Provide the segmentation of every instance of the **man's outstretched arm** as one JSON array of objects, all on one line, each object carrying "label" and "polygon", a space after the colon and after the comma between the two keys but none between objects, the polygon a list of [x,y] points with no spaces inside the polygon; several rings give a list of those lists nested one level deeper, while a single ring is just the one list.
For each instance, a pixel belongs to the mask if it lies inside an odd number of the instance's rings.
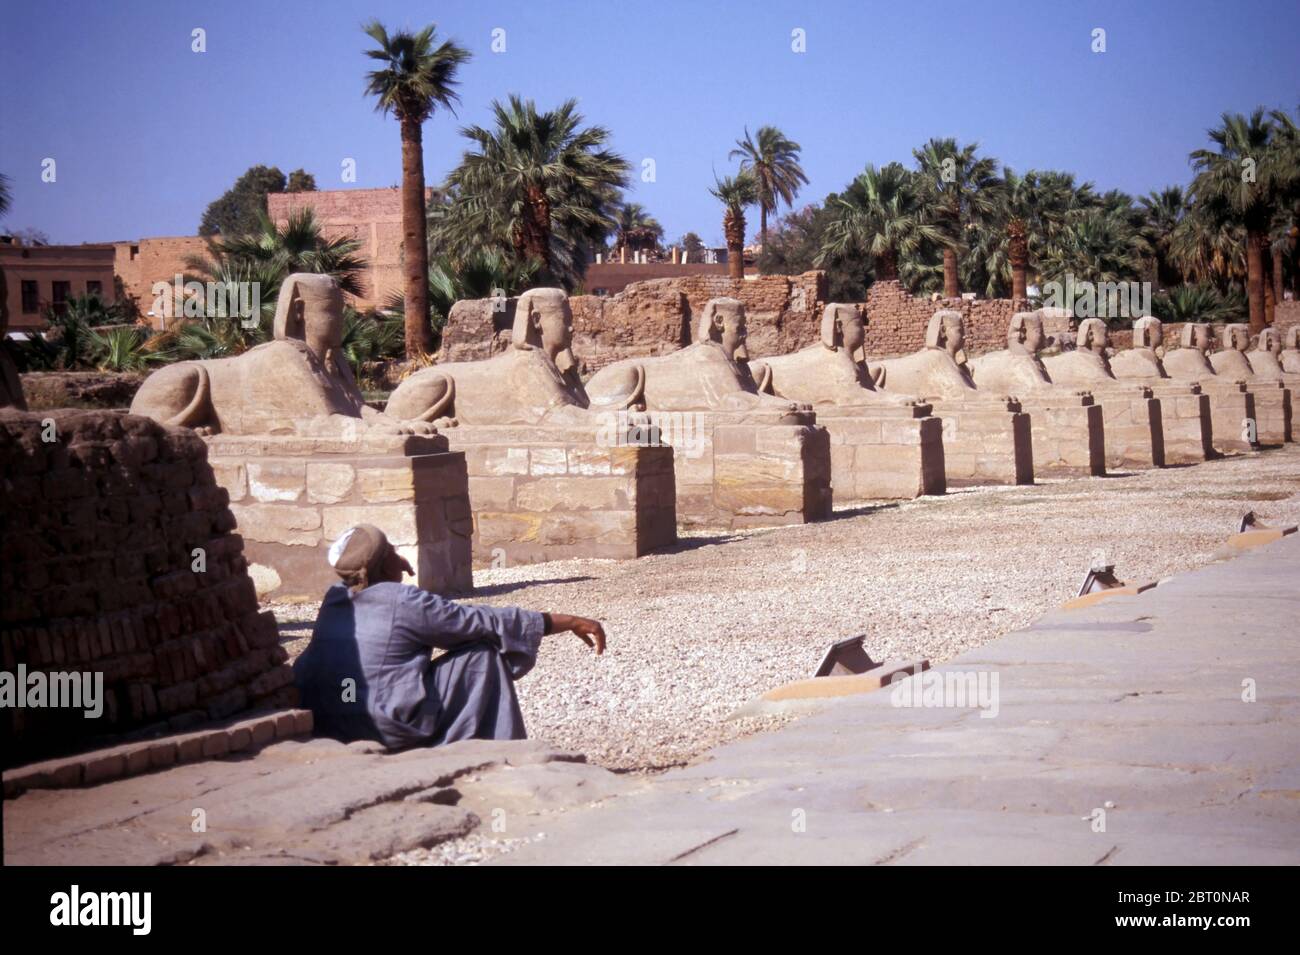
[{"label": "man's outstretched arm", "polygon": [[597,620],[560,613],[543,613],[544,633],[548,635],[561,632],[572,632],[585,642],[589,647],[594,648],[597,655],[602,655],[607,641],[602,625]]}]

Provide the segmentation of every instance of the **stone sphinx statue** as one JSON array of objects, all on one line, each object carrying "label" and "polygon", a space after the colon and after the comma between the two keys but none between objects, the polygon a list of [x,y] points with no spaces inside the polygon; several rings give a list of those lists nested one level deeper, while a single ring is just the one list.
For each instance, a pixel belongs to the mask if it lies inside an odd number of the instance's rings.
[{"label": "stone sphinx statue", "polygon": [[1300,325],[1293,325],[1286,329],[1284,335],[1284,345],[1280,359],[1285,374],[1300,375]]},{"label": "stone sphinx statue", "polygon": [[1209,323],[1185,323],[1182,329],[1179,348],[1165,352],[1162,359],[1162,367],[1171,378],[1186,380],[1200,380],[1212,378],[1216,373],[1208,355],[1213,346],[1213,333]]},{"label": "stone sphinx statue", "polygon": [[941,310],[934,313],[929,322],[924,348],[913,354],[872,363],[871,372],[876,385],[888,391],[918,396],[921,400],[938,399],[966,399],[980,397],[968,368],[964,345],[964,324],[962,312],[954,310]]},{"label": "stone sphinx statue", "polygon": [[1055,388],[1039,355],[1046,341],[1042,315],[1038,312],[1019,312],[1014,314],[1008,324],[1006,349],[977,357],[968,363],[968,369],[977,387],[981,390],[1020,395],[1049,391]]},{"label": "stone sphinx statue", "polygon": [[1117,380],[1111,368],[1108,355],[1112,352],[1107,325],[1102,319],[1091,318],[1081,321],[1077,334],[1075,349],[1047,358],[1043,362],[1053,383],[1084,387],[1090,387]]},{"label": "stone sphinx statue", "polygon": [[1262,330],[1258,337],[1255,349],[1249,352],[1246,356],[1256,377],[1268,380],[1281,380],[1286,373],[1281,361],[1283,350],[1282,337],[1277,329],[1269,327]]},{"label": "stone sphinx statue", "polygon": [[745,309],[740,300],[725,297],[708,300],[698,323],[695,343],[681,350],[661,356],[616,362],[598,371],[586,384],[586,390],[593,403],[658,412],[664,411],[795,412],[809,407],[759,392],[745,364],[748,360]]},{"label": "stone sphinx statue", "polygon": [[898,394],[887,394],[877,388],[861,355],[865,342],[866,323],[859,309],[851,304],[829,303],[823,310],[819,343],[792,354],[748,361],[749,369],[760,392],[819,405],[852,405],[875,404],[900,405],[916,403],[916,399]]},{"label": "stone sphinx statue", "polygon": [[[16,368],[5,350],[5,344],[8,327],[8,311],[7,302],[0,300],[0,409],[11,408],[26,410],[26,404],[21,382]],[[6,291],[0,274],[0,295]]]},{"label": "stone sphinx statue", "polygon": [[1255,372],[1246,353],[1250,345],[1250,334],[1248,324],[1234,324],[1225,325],[1223,335],[1223,348],[1209,356],[1211,364],[1218,375],[1234,379],[1251,379]]},{"label": "stone sphinx statue", "polygon": [[336,281],[328,275],[300,273],[288,276],[279,290],[272,340],[231,358],[178,362],[149,375],[131,403],[131,413],[145,415],[168,425],[189,427],[203,433],[331,436],[356,432],[357,427],[399,434],[413,431],[365,404],[346,357],[341,354],[344,302]]},{"label": "stone sphinx statue", "polygon": [[1112,372],[1118,379],[1164,379],[1169,377],[1162,362],[1166,354],[1163,344],[1163,326],[1159,319],[1145,315],[1134,322],[1132,333],[1133,343],[1131,348],[1118,351],[1108,359]]},{"label": "stone sphinx statue", "polygon": [[[437,364],[411,375],[391,394],[386,412],[390,417],[435,423],[439,426],[474,425],[589,424],[591,403],[577,373],[577,362],[572,351],[572,315],[565,291],[557,288],[537,288],[519,296],[508,350],[485,360]],[[633,367],[627,371],[637,381],[639,368]]]}]

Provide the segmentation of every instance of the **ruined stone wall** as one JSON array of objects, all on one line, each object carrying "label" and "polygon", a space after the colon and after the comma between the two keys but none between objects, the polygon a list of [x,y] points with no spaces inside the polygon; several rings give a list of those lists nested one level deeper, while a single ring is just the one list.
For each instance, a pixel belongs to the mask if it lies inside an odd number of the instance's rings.
[{"label": "ruined stone wall", "polygon": [[87,672],[103,674],[104,712],[91,720],[79,709],[5,707],[0,713],[0,748],[6,766],[97,745],[131,731],[177,731],[255,707],[292,703],[294,692],[273,616],[260,611],[225,492],[216,485],[203,441],[188,430],[166,428],[147,418],[114,412],[65,410],[40,414],[0,413],[0,594],[0,643],[4,671]]},{"label": "ruined stone wall", "polygon": [[[821,308],[825,304],[826,286],[824,272],[809,272],[799,276],[762,276],[741,281],[718,275],[695,275],[638,282],[613,296],[575,296],[569,299],[574,318],[574,352],[589,373],[617,360],[672,352],[692,343],[692,325],[710,298],[728,296],[740,299],[746,307],[751,355],[784,354],[817,341]],[[444,329],[438,361],[481,360],[507,347],[516,301],[511,298],[496,310],[491,299],[455,303]]]},{"label": "ruined stone wall", "polygon": [[866,306],[869,323],[866,334],[866,354],[873,358],[892,357],[908,354],[923,347],[928,323],[934,312],[944,308],[963,312],[966,338],[965,351],[971,356],[1006,348],[1006,329],[1013,314],[1031,309],[1030,302],[1005,299],[932,299],[912,296],[898,281],[875,282],[868,291]]}]

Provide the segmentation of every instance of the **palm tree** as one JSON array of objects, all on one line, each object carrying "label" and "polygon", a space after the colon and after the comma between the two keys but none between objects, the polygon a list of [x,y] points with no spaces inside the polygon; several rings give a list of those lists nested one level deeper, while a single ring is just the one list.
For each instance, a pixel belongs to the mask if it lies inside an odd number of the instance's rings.
[{"label": "palm tree", "polygon": [[871,260],[876,280],[894,280],[898,278],[900,257],[916,255],[925,242],[938,242],[941,237],[939,230],[924,219],[916,184],[916,175],[896,162],[877,169],[869,164],[841,195],[836,196],[827,206],[832,218],[825,230],[821,249],[813,262],[820,267],[828,262],[863,254]]},{"label": "palm tree", "polygon": [[741,172],[753,172],[757,187],[757,201],[760,208],[760,242],[766,245],[768,214],[777,210],[780,201],[791,207],[801,185],[807,184],[808,180],[799,163],[801,148],[799,144],[790,140],[776,127],[764,126],[758,129],[756,138],[752,138],[746,126],[745,136],[729,154],[730,159],[741,158]]},{"label": "palm tree", "polygon": [[635,251],[657,248],[664,235],[663,226],[648,213],[644,207],[636,203],[625,203],[619,208],[616,220],[616,250],[631,249]]},{"label": "palm tree", "polygon": [[1172,259],[1171,246],[1176,228],[1188,211],[1188,204],[1182,188],[1178,186],[1170,186],[1158,192],[1154,191],[1139,199],[1144,216],[1143,232],[1154,253],[1156,285],[1160,288],[1169,288],[1181,283],[1182,277]]},{"label": "palm tree", "polygon": [[532,259],[538,267],[537,280],[574,285],[580,280],[588,253],[614,231],[621,190],[627,183],[628,162],[605,147],[611,133],[601,126],[583,127],[576,100],[567,100],[554,110],[539,113],[534,102],[511,95],[505,103],[493,101],[494,129],[472,126],[460,131],[476,147],[465,155],[446,181],[453,200],[435,239],[440,248],[460,254],[476,249],[509,251],[519,263]]},{"label": "palm tree", "polygon": [[376,96],[378,112],[395,115],[399,122],[402,146],[402,196],[403,252],[406,297],[406,350],[409,358],[426,354],[432,344],[432,333],[429,321],[426,278],[428,262],[428,245],[423,158],[422,127],[438,105],[448,109],[459,99],[454,91],[458,67],[470,58],[469,52],[448,39],[437,45],[435,24],[413,33],[404,30],[390,35],[382,24],[373,20],[364,29],[378,46],[365,52],[368,57],[381,62],[383,67],[367,73],[366,93]]},{"label": "palm tree", "polygon": [[994,205],[986,227],[977,231],[976,254],[982,260],[987,277],[986,295],[996,295],[1009,287],[1012,299],[1027,298],[1028,273],[1062,232],[1075,202],[1074,178],[1068,174],[1030,170],[1021,176],[1009,167],[1004,167],[1000,183],[993,191]]},{"label": "palm tree", "polygon": [[715,186],[709,189],[710,194],[724,204],[723,230],[728,251],[728,275],[734,279],[744,279],[744,244],[746,229],[745,208],[758,202],[758,186],[754,175],[746,171],[719,179],[715,178]]},{"label": "palm tree", "polygon": [[337,237],[327,238],[323,236],[311,208],[291,212],[283,228],[273,222],[266,213],[259,214],[259,226],[256,232],[230,237],[218,237],[208,241],[208,257],[191,257],[187,264],[214,281],[235,277],[229,273],[242,270],[272,284],[264,285],[261,293],[264,301],[274,301],[280,284],[288,275],[303,272],[332,275],[342,291],[354,295],[362,295],[361,277],[367,262],[359,253],[360,245],[356,240]]},{"label": "palm tree", "polygon": [[1221,118],[1222,125],[1207,132],[1216,149],[1197,149],[1189,157],[1197,174],[1191,186],[1191,194],[1198,203],[1204,203],[1211,218],[1240,225],[1245,230],[1246,278],[1250,327],[1257,332],[1265,325],[1264,255],[1269,229],[1283,187],[1276,166],[1277,150],[1271,148],[1275,126],[1260,107],[1249,115],[1224,113]]},{"label": "palm tree", "polygon": [[952,138],[934,138],[913,153],[921,175],[921,197],[928,217],[943,236],[944,296],[950,298],[960,297],[959,258],[969,243],[969,236],[995,208],[997,160],[978,156],[978,143],[961,146]]},{"label": "palm tree", "polygon": [[1074,217],[1044,254],[1039,270],[1043,277],[1049,280],[1064,281],[1066,275],[1071,274],[1085,281],[1111,283],[1128,282],[1140,271],[1147,245],[1129,219],[1118,210],[1098,206]]}]

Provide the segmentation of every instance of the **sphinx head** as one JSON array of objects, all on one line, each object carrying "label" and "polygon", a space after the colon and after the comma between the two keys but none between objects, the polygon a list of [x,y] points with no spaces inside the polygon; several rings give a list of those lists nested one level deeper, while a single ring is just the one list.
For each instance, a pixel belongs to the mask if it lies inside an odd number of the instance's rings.
[{"label": "sphinx head", "polygon": [[1211,327],[1208,323],[1188,323],[1183,326],[1180,342],[1181,347],[1198,350],[1204,354],[1211,350],[1213,343],[1213,335]]},{"label": "sphinx head", "polygon": [[1135,320],[1133,327],[1133,348],[1148,348],[1156,351],[1159,356],[1163,356],[1163,325],[1159,319],[1151,316],[1146,316]]},{"label": "sphinx head", "polygon": [[1044,336],[1042,316],[1035,312],[1020,312],[1013,315],[1008,326],[1007,339],[1008,351],[1019,354],[1037,355],[1044,345]]},{"label": "sphinx head", "polygon": [[1090,351],[1098,354],[1104,354],[1109,345],[1109,336],[1106,324],[1102,319],[1090,318],[1082,321],[1079,326],[1076,343],[1077,349]]},{"label": "sphinx head", "polygon": [[1284,349],[1289,351],[1296,350],[1300,350],[1300,325],[1292,325],[1285,330],[1284,337]]},{"label": "sphinx head", "polygon": [[1256,347],[1260,351],[1270,353],[1279,357],[1283,349],[1282,338],[1277,329],[1269,327],[1262,330],[1259,334]]},{"label": "sphinx head", "polygon": [[959,364],[964,364],[967,359],[963,349],[964,341],[964,323],[962,313],[956,310],[940,310],[935,312],[930,321],[927,330],[925,347],[944,350]]},{"label": "sphinx head", "polygon": [[831,303],[824,307],[821,326],[821,341],[824,347],[833,351],[844,350],[852,357],[864,346],[866,322],[858,308],[851,304]]},{"label": "sphinx head", "polygon": [[344,327],[344,299],[335,279],[328,275],[309,273],[295,273],[285,279],[279,291],[273,328],[273,337],[278,340],[296,339],[305,342],[314,355],[324,361],[328,353],[341,347]]},{"label": "sphinx head", "polygon": [[541,349],[551,358],[561,372],[567,372],[578,367],[572,351],[573,320],[567,294],[559,288],[535,288],[525,292],[518,298],[512,332],[512,347],[520,350]]},{"label": "sphinx head", "polygon": [[697,342],[711,341],[720,345],[729,358],[735,361],[748,361],[746,345],[747,331],[744,304],[737,299],[726,297],[710,299],[705,305],[697,330]]},{"label": "sphinx head", "polygon": [[1244,352],[1248,350],[1250,342],[1249,325],[1235,323],[1226,325],[1224,331],[1224,350],[1230,349]]}]

